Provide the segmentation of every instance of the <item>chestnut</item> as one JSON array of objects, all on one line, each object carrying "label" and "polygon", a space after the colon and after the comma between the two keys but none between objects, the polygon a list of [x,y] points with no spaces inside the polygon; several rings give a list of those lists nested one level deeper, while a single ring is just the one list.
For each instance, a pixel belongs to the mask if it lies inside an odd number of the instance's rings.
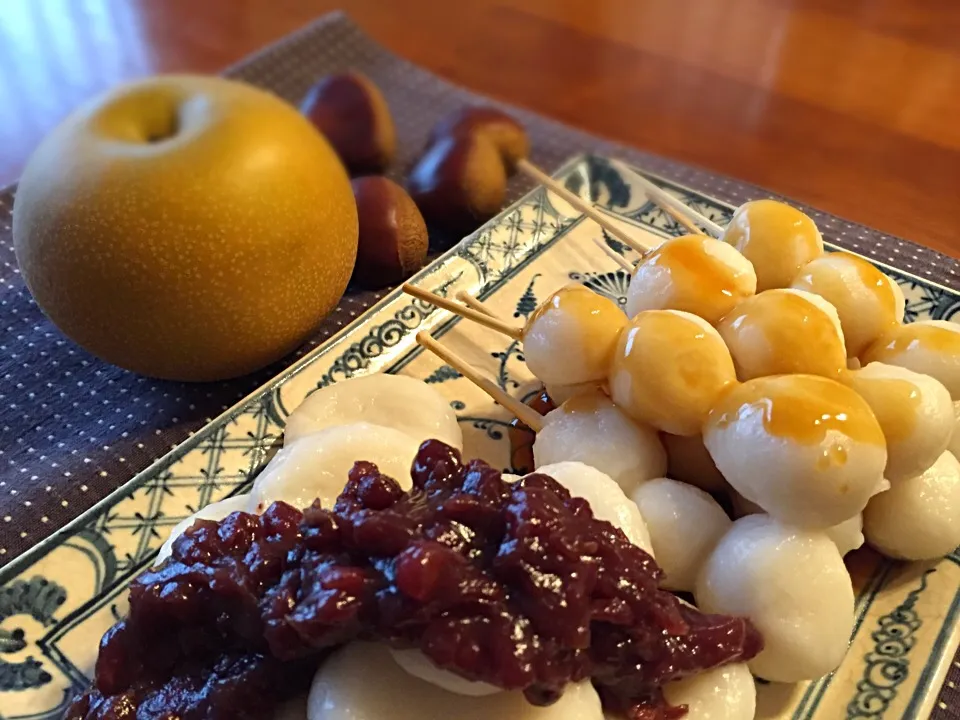
[{"label": "chestnut", "polygon": [[398,284],[424,265],[428,250],[428,233],[423,217],[414,202],[404,189],[392,181],[382,176],[367,176],[353,180],[352,185],[357,205],[359,224],[358,252],[352,280],[365,289],[375,289]]},{"label": "chestnut", "polygon": [[407,189],[428,223],[439,230],[463,236],[499,212],[505,199],[507,180],[505,165],[499,149],[486,134],[474,133],[442,137],[430,146],[414,167],[407,181]]},{"label": "chestnut", "polygon": [[301,111],[328,140],[351,175],[379,173],[385,170],[393,160],[396,152],[396,132],[388,106],[380,90],[364,75],[352,71],[343,74],[327,76],[314,85],[302,102]]},{"label": "chestnut", "polygon": [[513,117],[501,110],[488,106],[466,106],[440,120],[433,128],[428,140],[428,147],[434,144],[443,137],[466,135],[478,133],[485,134],[499,150],[507,167],[508,174],[512,175],[515,170],[517,162],[528,157],[530,150],[530,142],[523,126]]}]

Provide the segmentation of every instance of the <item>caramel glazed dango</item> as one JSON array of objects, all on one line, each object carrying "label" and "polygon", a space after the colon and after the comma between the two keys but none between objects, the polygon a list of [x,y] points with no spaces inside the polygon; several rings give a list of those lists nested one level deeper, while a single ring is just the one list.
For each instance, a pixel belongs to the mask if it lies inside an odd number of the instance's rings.
[{"label": "caramel glazed dango", "polygon": [[[812,679],[836,668],[843,656],[853,617],[852,585],[840,558],[866,541],[881,553],[899,558],[932,560],[960,544],[960,465],[947,448],[960,446],[960,330],[953,323],[926,321],[903,325],[904,297],[897,284],[865,260],[846,253],[826,253],[814,221],[796,209],[771,200],[741,205],[720,241],[700,235],[669,239],[644,257],[633,272],[624,313],[585,288],[562,288],[539,308],[525,328],[523,340],[529,368],[562,405],[547,416],[533,455],[537,464],[581,461],[611,476],[639,507],[655,555],[665,572],[665,588],[694,591],[698,604],[710,611],[745,614],[770,632],[771,642],[750,668],[761,677],[785,681]],[[754,517],[732,523],[707,491],[729,495],[735,506]],[[769,594],[788,579],[804,592]],[[808,577],[811,556],[822,570],[821,582]],[[672,479],[654,478],[665,457]],[[804,620],[818,607],[816,628]],[[677,550],[680,544],[698,549],[693,554]]]}]

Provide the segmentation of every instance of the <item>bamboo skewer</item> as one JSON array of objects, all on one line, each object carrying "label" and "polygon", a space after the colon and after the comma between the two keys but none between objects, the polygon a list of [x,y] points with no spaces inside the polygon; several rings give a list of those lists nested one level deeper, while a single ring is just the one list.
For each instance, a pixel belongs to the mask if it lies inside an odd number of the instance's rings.
[{"label": "bamboo skewer", "polygon": [[498,385],[489,379],[484,377],[464,359],[438,342],[426,332],[422,331],[416,335],[417,343],[436,355],[487,394],[496,402],[506,409],[535,432],[539,432],[544,426],[543,416],[531,408],[502,390]]},{"label": "bamboo skewer", "polygon": [[460,290],[455,294],[456,299],[469,307],[488,316],[502,321],[502,319],[481,301],[465,291]]},{"label": "bamboo skewer", "polygon": [[634,270],[634,267],[628,260],[617,253],[604,241],[598,238],[594,238],[595,243],[607,256],[621,267],[625,271],[632,274]]},{"label": "bamboo skewer", "polygon": [[447,310],[466,319],[470,320],[518,341],[522,341],[522,329],[490,315],[458,303],[451,299],[440,296],[409,283],[404,283],[402,287],[403,292],[414,297],[434,305],[439,308]]},{"label": "bamboo skewer", "polygon": [[703,228],[710,234],[718,238],[722,236],[725,229],[705,216],[689,207],[679,200],[671,195],[642,175],[617,161],[611,161],[611,164],[615,165],[617,169],[633,178],[645,191],[649,198],[661,207],[669,207]]},{"label": "bamboo skewer", "polygon": [[518,170],[543,185],[549,190],[562,198],[571,205],[595,222],[621,242],[642,255],[658,243],[646,245],[635,238],[627,234],[606,218],[589,203],[567,189],[551,177],[525,159],[521,159],[517,164]]},{"label": "bamboo skewer", "polygon": [[660,206],[662,210],[672,217],[675,221],[689,232],[696,235],[705,236],[705,232],[688,218],[669,206]]}]

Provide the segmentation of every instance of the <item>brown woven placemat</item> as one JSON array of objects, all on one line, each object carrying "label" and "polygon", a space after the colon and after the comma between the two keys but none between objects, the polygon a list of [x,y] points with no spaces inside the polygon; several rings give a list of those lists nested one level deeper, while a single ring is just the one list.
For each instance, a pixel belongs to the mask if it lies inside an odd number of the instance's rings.
[{"label": "brown woven placemat", "polygon": [[[224,410],[331,335],[379,299],[382,294],[350,291],[309,344],[276,366],[236,381],[199,385],[152,381],[104,364],[71,344],[41,315],[19,276],[12,247],[10,211],[14,200],[14,188],[0,193],[0,568],[116,488]],[[368,74],[383,89],[397,123],[400,155],[392,173],[399,180],[422,147],[436,119],[468,102],[489,102],[474,93],[456,87],[384,50],[343,15],[329,15],[228,70],[226,74],[265,87],[296,104],[318,76],[351,67]],[[657,173],[735,204],[770,194],[744,183],[606,142],[528,112],[508,107],[526,126],[533,142],[533,161],[550,169],[577,152],[588,151],[622,157]],[[960,263],[928,249],[808,208],[826,237],[840,245],[960,290]],[[934,717],[955,717],[960,709],[956,690],[947,686]],[[509,202],[515,200],[531,186],[520,178],[511,184]],[[953,664],[950,680],[960,684],[960,666]]]}]

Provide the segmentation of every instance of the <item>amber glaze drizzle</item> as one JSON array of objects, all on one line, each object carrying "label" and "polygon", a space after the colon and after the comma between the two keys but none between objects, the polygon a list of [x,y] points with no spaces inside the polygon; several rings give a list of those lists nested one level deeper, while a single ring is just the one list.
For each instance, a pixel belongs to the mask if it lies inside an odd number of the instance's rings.
[{"label": "amber glaze drizzle", "polygon": [[863,377],[858,371],[849,374],[849,381],[853,389],[862,396],[873,411],[888,443],[900,443],[912,437],[922,402],[922,394],[915,384],[904,379],[875,377]]},{"label": "amber glaze drizzle", "polygon": [[758,291],[789,285],[802,266],[822,254],[820,235],[813,220],[795,208],[773,200],[759,200],[743,204],[736,211],[722,239],[733,245],[753,264],[758,278]]},{"label": "amber glaze drizzle", "polygon": [[[530,315],[523,332],[528,333],[540,319],[554,312],[565,314],[575,322],[580,324],[584,331],[580,336],[586,349],[599,348],[614,343],[620,332],[627,325],[628,320],[622,310],[614,301],[580,285],[570,285],[559,290],[550,296]],[[565,348],[557,348],[557,353],[564,352]]]},{"label": "amber glaze drizzle", "polygon": [[[694,320],[671,311],[652,310],[639,313],[621,336],[611,368],[612,400],[632,417],[661,427],[663,421],[671,419],[697,423],[705,419],[709,408],[726,386],[735,381],[735,372],[727,349],[711,328],[706,329]],[[617,397],[617,376],[623,372],[630,377],[628,397]]]},{"label": "amber glaze drizzle", "polygon": [[709,252],[707,243],[717,243],[713,238],[693,235],[688,235],[666,241],[649,255],[644,264],[663,268],[669,273],[673,290],[671,308],[697,314],[714,323],[737,302],[750,294],[738,281],[741,273]]},{"label": "amber glaze drizzle", "polygon": [[932,352],[953,355],[960,359],[960,330],[954,330],[928,324],[921,321],[896,327],[864,352],[861,358],[863,364],[876,361],[883,362],[902,353],[920,349]]},{"label": "amber glaze drizzle", "polygon": [[[791,291],[776,289],[766,291],[743,301],[718,323],[717,329],[730,347],[742,379],[775,374],[807,373],[837,379],[846,371],[846,350],[841,341],[835,324],[828,314],[807,299]],[[751,338],[763,337],[767,343],[751,342]]]},{"label": "amber glaze drizzle", "polygon": [[[848,356],[852,357],[862,353],[867,343],[874,341],[877,336],[898,324],[897,299],[890,280],[882,272],[865,260],[850,254],[837,252],[817,259],[808,264],[794,282],[792,287],[817,294],[835,306],[842,323],[848,346]],[[862,295],[858,295],[848,284],[852,281],[844,277],[843,268],[837,264],[841,263],[855,271],[857,279],[862,288],[873,297],[874,307],[862,308]],[[863,326],[865,312],[872,318],[868,326]]]},{"label": "amber glaze drizzle", "polygon": [[[885,438],[880,426],[869,405],[858,393],[836,381],[813,375],[780,375],[753,379],[728,391],[711,411],[708,422],[720,429],[752,413],[761,412],[764,427],[770,435],[805,445],[822,444],[830,431],[836,431],[855,441],[876,445],[885,445]],[[834,445],[825,451],[825,464],[841,464],[846,460],[846,448]]]}]

